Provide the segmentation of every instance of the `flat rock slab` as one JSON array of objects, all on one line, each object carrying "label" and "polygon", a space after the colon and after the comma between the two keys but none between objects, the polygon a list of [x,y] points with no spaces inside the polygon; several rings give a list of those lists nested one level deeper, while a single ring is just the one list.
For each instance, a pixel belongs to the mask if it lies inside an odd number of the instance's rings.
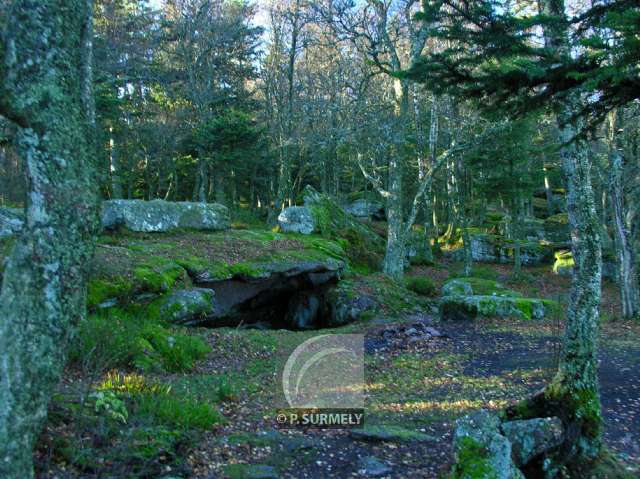
[{"label": "flat rock slab", "polygon": [[170,202],[159,200],[146,201],[142,200],[118,200],[103,201],[101,219],[103,228],[112,229],[123,227],[135,232],[166,232],[182,228],[187,229],[210,231],[224,230],[230,228],[230,219],[228,209],[224,206],[216,203]]}]

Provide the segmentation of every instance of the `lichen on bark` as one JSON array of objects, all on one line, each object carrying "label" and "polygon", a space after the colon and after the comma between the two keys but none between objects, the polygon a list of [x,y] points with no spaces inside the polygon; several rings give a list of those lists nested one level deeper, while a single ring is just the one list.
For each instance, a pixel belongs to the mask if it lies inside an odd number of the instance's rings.
[{"label": "lichen on bark", "polygon": [[46,416],[48,401],[62,373],[67,346],[73,336],[74,326],[83,318],[85,307],[85,286],[97,225],[97,197],[94,191],[87,144],[87,110],[82,98],[82,82],[89,69],[83,67],[83,61],[91,57],[82,52],[82,31],[87,28],[87,0],[19,0],[14,3],[4,36],[0,77],[0,113],[20,127],[16,142],[18,151],[25,160],[28,189],[25,201],[26,219],[25,226],[8,259],[0,296],[0,473],[3,478],[28,478],[33,476],[32,447]]}]

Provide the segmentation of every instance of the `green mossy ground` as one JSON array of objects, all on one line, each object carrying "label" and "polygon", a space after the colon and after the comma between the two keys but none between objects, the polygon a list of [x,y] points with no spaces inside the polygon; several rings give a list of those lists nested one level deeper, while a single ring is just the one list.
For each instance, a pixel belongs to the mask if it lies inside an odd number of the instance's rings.
[{"label": "green mossy ground", "polygon": [[121,304],[126,304],[135,296],[146,293],[163,294],[176,287],[190,286],[190,276],[206,273],[212,280],[223,280],[238,276],[253,278],[261,277],[271,270],[286,269],[297,262],[306,261],[320,261],[337,265],[342,263],[349,265],[346,253],[338,242],[317,236],[275,233],[267,230],[231,230],[224,232],[208,233],[187,231],[165,234],[123,234],[101,237],[97,248],[93,272],[88,288],[88,306],[93,309],[108,300],[115,299]]}]

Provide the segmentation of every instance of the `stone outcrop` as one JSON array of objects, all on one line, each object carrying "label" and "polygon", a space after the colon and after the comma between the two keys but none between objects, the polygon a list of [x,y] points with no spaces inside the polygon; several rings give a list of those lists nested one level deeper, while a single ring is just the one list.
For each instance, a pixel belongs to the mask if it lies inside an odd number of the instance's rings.
[{"label": "stone outcrop", "polygon": [[550,316],[557,308],[555,301],[529,298],[522,298],[491,296],[475,296],[450,296],[442,298],[440,304],[440,317],[445,320],[468,320],[483,317],[516,318],[526,320],[537,320]]},{"label": "stone outcrop", "polygon": [[371,227],[347,212],[329,196],[318,192],[312,187],[308,185],[304,188],[302,196],[305,206],[297,206],[284,209],[278,219],[280,230],[285,232],[290,231],[309,235],[313,233],[318,234],[326,238],[342,242],[352,264],[361,264],[370,267],[378,267],[384,254],[386,242],[384,238],[374,231]]},{"label": "stone outcrop", "polygon": [[524,475],[518,468],[512,458],[512,446],[508,439],[500,433],[500,420],[496,415],[484,410],[482,410],[470,415],[456,420],[456,429],[454,435],[454,452],[456,460],[452,476],[456,478],[505,479],[524,479]]},{"label": "stone outcrop", "polygon": [[102,225],[104,229],[115,229],[119,227],[123,227],[135,232],[167,232],[178,229],[188,229],[208,231],[215,231],[228,229],[230,225],[230,219],[228,209],[224,206],[216,203],[170,202],[162,200],[145,201],[141,200],[118,200],[105,200],[102,205]]},{"label": "stone outcrop", "polygon": [[212,289],[198,288],[188,288],[190,289],[177,290],[172,292],[163,298],[160,302],[160,312],[162,317],[174,323],[189,325],[196,324],[201,321],[216,314],[217,306],[215,299],[215,293]]},{"label": "stone outcrop", "polygon": [[182,231],[142,237],[134,235],[116,235],[105,237],[97,248],[92,276],[88,288],[88,306],[92,311],[133,304],[139,307],[148,307],[163,318],[174,323],[197,326],[251,326],[299,329],[316,328],[347,323],[356,319],[369,305],[350,289],[336,286],[347,264],[344,251],[339,243],[316,236],[291,236],[264,230],[232,230],[217,233]]}]

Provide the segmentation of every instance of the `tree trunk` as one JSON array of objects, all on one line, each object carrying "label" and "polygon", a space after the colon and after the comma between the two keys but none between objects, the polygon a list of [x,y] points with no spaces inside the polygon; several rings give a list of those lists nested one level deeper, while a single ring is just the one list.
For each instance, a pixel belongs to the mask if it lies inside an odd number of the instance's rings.
[{"label": "tree trunk", "polygon": [[48,402],[61,375],[68,345],[76,325],[84,316],[86,279],[93,250],[94,235],[97,229],[97,205],[87,137],[90,112],[83,100],[83,68],[82,33],[88,17],[86,0],[20,0],[14,3],[5,38],[1,76],[0,113],[20,126],[17,143],[21,155],[25,158],[28,189],[25,227],[8,259],[0,295],[0,428],[0,477],[20,479],[33,477],[32,446],[46,417]]},{"label": "tree trunk", "polygon": [[624,219],[628,216],[625,205],[625,197],[622,179],[623,175],[623,159],[617,133],[620,128],[617,111],[610,114],[610,151],[609,156],[610,162],[609,166],[610,172],[610,202],[612,206],[612,212],[615,235],[615,243],[617,252],[619,281],[623,318],[630,319],[636,317],[640,314],[640,294],[638,290],[638,279],[637,270],[631,225]]},{"label": "tree trunk", "polygon": [[405,250],[404,223],[403,219],[401,189],[401,178],[400,167],[398,158],[394,155],[389,161],[389,192],[391,194],[387,200],[387,217],[388,221],[387,230],[387,240],[386,251],[383,264],[383,269],[384,273],[397,280],[401,279],[404,272]]},{"label": "tree trunk", "polygon": [[567,206],[572,239],[572,252],[574,263],[570,302],[566,312],[565,334],[558,372],[550,384],[539,394],[528,401],[525,408],[515,407],[516,415],[528,417],[543,416],[558,416],[562,419],[565,430],[565,441],[561,448],[548,464],[546,472],[547,477],[555,477],[563,465],[584,465],[596,460],[601,453],[602,443],[602,421],[597,372],[597,348],[601,286],[601,268],[600,227],[590,175],[591,164],[588,154],[588,145],[581,139],[575,139],[582,126],[572,117],[581,100],[575,93],[563,106],[558,115],[560,138],[563,144],[560,152],[567,190]]},{"label": "tree trunk", "polygon": [[407,122],[407,117],[409,105],[408,100],[408,81],[395,79],[394,84],[394,89],[396,105],[396,133],[395,138],[396,150],[389,160],[388,167],[388,186],[389,196],[387,200],[387,214],[388,218],[387,235],[387,244],[383,267],[383,272],[395,279],[401,279],[404,273],[405,245],[406,239],[404,234],[402,178],[402,165],[400,164],[401,144],[404,140],[404,135]]}]

